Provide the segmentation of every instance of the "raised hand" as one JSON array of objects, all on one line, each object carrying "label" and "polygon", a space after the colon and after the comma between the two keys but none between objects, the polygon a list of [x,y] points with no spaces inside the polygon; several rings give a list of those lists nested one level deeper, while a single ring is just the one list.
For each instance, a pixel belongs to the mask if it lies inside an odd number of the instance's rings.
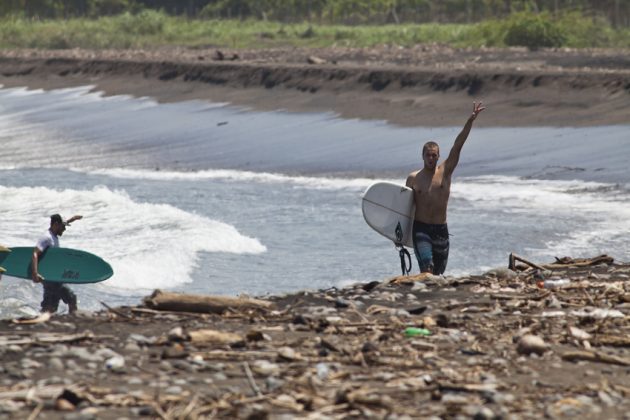
[{"label": "raised hand", "polygon": [[482,102],[476,103],[477,102],[473,102],[473,110],[472,114],[470,118],[473,120],[477,117],[479,113],[486,109],[483,105]]}]

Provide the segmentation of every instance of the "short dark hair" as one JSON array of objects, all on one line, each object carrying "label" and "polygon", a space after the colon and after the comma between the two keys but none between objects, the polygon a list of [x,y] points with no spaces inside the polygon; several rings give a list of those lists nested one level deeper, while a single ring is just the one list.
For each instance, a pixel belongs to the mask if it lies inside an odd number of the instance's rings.
[{"label": "short dark hair", "polygon": [[422,155],[423,157],[427,149],[432,148],[437,148],[438,150],[438,155],[439,153],[439,146],[436,142],[432,141],[428,141],[430,142],[425,143],[422,149]]},{"label": "short dark hair", "polygon": [[63,217],[59,214],[55,214],[50,216],[50,220],[51,226],[56,223],[59,223],[64,225],[65,226],[69,224],[62,218]]}]

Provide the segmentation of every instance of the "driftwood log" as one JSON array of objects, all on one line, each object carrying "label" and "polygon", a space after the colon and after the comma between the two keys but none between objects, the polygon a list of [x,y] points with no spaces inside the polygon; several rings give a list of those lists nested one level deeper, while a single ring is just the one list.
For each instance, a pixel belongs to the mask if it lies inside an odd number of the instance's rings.
[{"label": "driftwood log", "polygon": [[630,359],[625,358],[594,351],[574,351],[570,352],[566,352],[561,356],[563,360],[572,361],[579,361],[583,360],[587,361],[614,364],[624,366],[630,366]]},{"label": "driftwood log", "polygon": [[237,310],[250,309],[258,309],[267,310],[272,308],[273,304],[267,301],[257,299],[241,297],[215,296],[195,295],[166,292],[159,290],[155,290],[152,295],[144,299],[144,304],[151,309],[167,311],[206,313],[222,314],[229,309]]},{"label": "driftwood log", "polygon": [[508,267],[512,270],[516,270],[517,268],[516,262],[519,261],[533,268],[541,271],[557,269],[576,268],[591,266],[602,264],[611,265],[614,261],[614,259],[604,254],[593,258],[580,258],[574,259],[569,257],[557,258],[556,256],[556,262],[551,264],[536,264],[521,257],[513,253],[510,253]]}]

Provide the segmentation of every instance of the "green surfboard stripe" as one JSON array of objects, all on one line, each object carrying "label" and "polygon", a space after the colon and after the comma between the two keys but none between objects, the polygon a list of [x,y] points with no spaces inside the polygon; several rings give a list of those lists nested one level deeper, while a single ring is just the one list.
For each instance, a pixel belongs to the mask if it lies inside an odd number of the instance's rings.
[{"label": "green surfboard stripe", "polygon": [[[50,248],[39,258],[38,271],[47,281],[78,284],[102,282],[113,275],[112,267],[101,258],[88,252],[69,248]],[[31,264],[34,247],[15,247],[9,252],[0,250],[0,264],[6,271],[4,275],[27,279],[31,279]]]}]

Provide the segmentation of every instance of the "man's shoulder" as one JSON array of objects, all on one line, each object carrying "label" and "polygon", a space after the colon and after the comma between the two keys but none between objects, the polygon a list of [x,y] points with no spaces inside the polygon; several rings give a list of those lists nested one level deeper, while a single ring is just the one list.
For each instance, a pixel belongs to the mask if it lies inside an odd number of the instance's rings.
[{"label": "man's shoulder", "polygon": [[47,232],[47,233],[40,237],[38,241],[37,242],[36,247],[43,251],[44,250],[55,243],[54,242],[51,232]]}]

